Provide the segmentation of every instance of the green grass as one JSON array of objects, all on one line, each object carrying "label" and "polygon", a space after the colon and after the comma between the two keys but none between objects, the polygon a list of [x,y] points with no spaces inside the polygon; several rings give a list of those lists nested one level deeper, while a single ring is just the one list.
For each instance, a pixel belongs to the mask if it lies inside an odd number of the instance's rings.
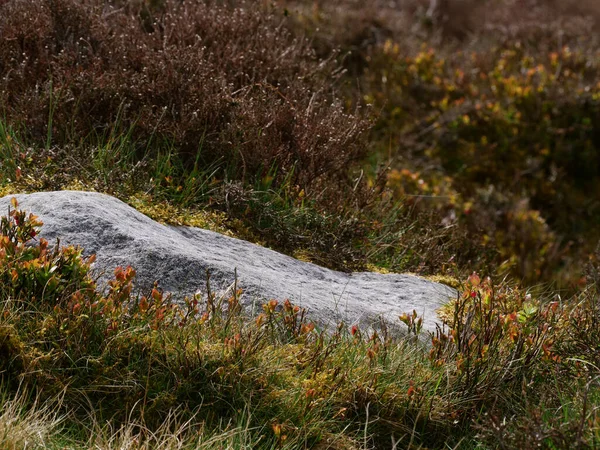
[{"label": "green grass", "polygon": [[367,205],[352,204],[352,198],[338,206],[323,204],[315,194],[310,195],[293,182],[293,170],[281,179],[275,165],[244,183],[227,178],[228,167],[225,160],[207,164],[202,161],[202,150],[197,153],[191,165],[184,161],[170,142],[155,140],[143,147],[133,139],[130,128],[117,133],[118,125],[114,125],[106,136],[91,135],[80,141],[66,143],[64,147],[42,148],[0,121],[0,149],[4,156],[0,186],[0,194],[73,189],[103,192],[120,198],[156,220],[169,224],[200,226],[231,234],[334,269],[345,271],[366,269],[373,266],[388,270],[418,272],[423,274],[456,273],[455,263],[442,264],[440,260],[452,261],[452,256],[459,241],[445,229],[427,226],[425,217],[417,221],[401,203],[383,196]]},{"label": "green grass", "polygon": [[[249,317],[237,307],[237,294],[230,298],[198,297],[177,308],[158,290],[133,297],[134,270],[118,270],[109,293],[103,295],[89,277],[89,264],[73,249],[56,250],[30,238],[39,224],[16,211],[3,219],[0,246],[0,445],[4,448],[270,448],[364,449],[371,448],[600,448],[600,287],[595,249],[598,133],[597,44],[579,14],[598,14],[593,4],[561,11],[556,21],[550,1],[535,22],[511,20],[511,33],[502,32],[509,4],[490,1],[485,22],[470,2],[440,4],[442,21],[428,17],[411,0],[392,10],[340,0],[330,2],[296,1],[257,8],[232,9],[200,3],[115,1],[109,14],[93,0],[17,3],[10,0],[0,5],[0,54],[7,76],[0,80],[0,194],[69,189],[92,190],[113,195],[162,223],[197,226],[236,236],[333,269],[412,272],[454,284],[462,295],[440,313],[449,327],[421,340],[383,328],[376,333],[345,327],[325,333],[315,329],[293,305],[266,302],[262,317]],[[419,317],[398,317],[398,325],[416,331]]]},{"label": "green grass", "polygon": [[[429,344],[381,324],[377,332],[340,325],[336,330],[320,331],[305,319],[305,312],[286,301],[269,300],[258,317],[248,317],[238,303],[239,291],[226,298],[210,294],[187,299],[184,305],[176,306],[157,287],[142,297],[132,296],[135,270],[118,268],[106,294],[100,293],[89,274],[90,260],[81,259],[81,251],[70,248],[54,249],[44,241],[30,242],[41,223],[16,208],[1,222],[0,259],[0,359],[2,366],[3,415],[0,421],[6,439],[14,439],[13,449],[25,446],[91,448],[307,448],[480,448],[500,444],[521,446],[535,438],[542,447],[561,448],[565,441],[582,448],[599,445],[600,413],[598,406],[600,372],[596,349],[600,345],[598,295],[594,287],[567,304],[535,298],[509,285],[496,286],[474,274],[467,279],[448,319],[449,329],[436,332]],[[413,330],[417,316],[399,318]]]}]

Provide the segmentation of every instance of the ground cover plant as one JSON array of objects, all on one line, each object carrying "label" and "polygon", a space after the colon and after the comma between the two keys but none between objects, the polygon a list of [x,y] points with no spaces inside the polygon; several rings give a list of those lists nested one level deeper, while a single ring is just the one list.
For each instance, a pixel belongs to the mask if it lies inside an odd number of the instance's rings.
[{"label": "ground cover plant", "polygon": [[78,449],[97,444],[101,448],[136,447],[194,448],[227,447],[262,448],[403,448],[424,447],[532,444],[561,448],[565,445],[583,448],[600,444],[600,412],[597,406],[600,384],[597,356],[599,316],[598,295],[593,285],[572,304],[538,300],[515,288],[495,286],[473,273],[463,285],[463,294],[448,309],[450,329],[439,329],[427,346],[413,336],[419,329],[416,313],[397,318],[408,326],[409,336],[390,331],[383,323],[378,332],[341,325],[328,333],[315,329],[303,310],[287,301],[269,300],[258,317],[247,317],[238,304],[239,291],[221,299],[210,293],[186,299],[183,305],[172,304],[157,286],[145,296],[132,295],[135,269],[118,267],[106,293],[100,292],[90,274],[91,257],[84,260],[81,249],[56,246],[37,236],[41,223],[32,215],[18,209],[17,203],[0,222],[0,355],[2,366],[3,414],[0,418],[0,438],[16,449],[26,442],[43,447],[67,445]]},{"label": "ground cover plant", "polygon": [[[310,33],[324,57],[337,47],[347,56],[343,62],[359,85],[364,99],[380,113],[370,140],[372,158],[390,166],[387,182],[392,194],[430,217],[432,209],[441,213],[435,220],[467,231],[467,235],[492,251],[488,253],[475,249],[470,264],[486,266],[485,261],[493,261],[487,270],[509,273],[528,284],[550,281],[559,289],[571,289],[579,282],[584,262],[593,255],[597,240],[597,178],[596,131],[598,91],[598,8],[593,3],[537,1],[514,2],[498,0],[478,2],[456,0],[452,1],[375,2],[368,6],[352,1],[324,2],[285,1],[280,3],[296,13],[295,26]],[[463,246],[468,254],[468,240],[462,240]]]},{"label": "ground cover plant", "polygon": [[461,297],[441,313],[449,327],[417,342],[412,335],[419,322],[410,312],[398,319],[409,331],[408,338],[384,329],[377,334],[347,326],[322,334],[286,299],[266,299],[263,316],[249,318],[237,307],[236,298],[196,298],[176,307],[158,287],[141,298],[131,295],[136,270],[120,267],[107,294],[99,292],[79,249],[59,249],[37,238],[38,223],[15,206],[3,220],[0,247],[0,441],[3,447],[78,448],[590,448],[599,447],[599,324],[597,258],[598,189],[598,8],[595,3],[525,0],[304,1],[4,0],[0,4],[0,194],[58,189],[82,189],[109,192],[162,222],[206,227],[241,237],[338,270],[406,271],[435,276],[459,287]]}]

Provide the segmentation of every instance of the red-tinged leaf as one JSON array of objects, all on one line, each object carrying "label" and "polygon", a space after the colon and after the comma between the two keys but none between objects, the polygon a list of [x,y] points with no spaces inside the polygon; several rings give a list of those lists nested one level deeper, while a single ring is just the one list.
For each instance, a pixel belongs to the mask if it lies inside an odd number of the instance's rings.
[{"label": "red-tinged leaf", "polygon": [[151,295],[153,299],[157,302],[161,300],[162,299],[162,295],[157,289],[153,288]]},{"label": "red-tinged leaf", "polygon": [[274,312],[276,307],[277,307],[278,303],[278,301],[274,299],[273,299],[269,301],[268,305],[268,309],[270,312]]},{"label": "red-tinged leaf", "polygon": [[273,433],[274,431],[275,436],[279,437],[281,434],[281,424],[276,423],[272,425]]},{"label": "red-tinged leaf", "polygon": [[480,278],[476,272],[473,272],[469,277],[468,279],[468,283],[472,286],[474,287],[479,286],[480,282],[481,282]]},{"label": "red-tinged leaf", "polygon": [[264,322],[266,319],[265,315],[263,314],[261,314],[257,316],[255,320],[256,324],[256,326],[260,327]]},{"label": "red-tinged leaf", "polygon": [[148,309],[149,305],[146,297],[144,295],[140,300],[139,304],[139,308],[142,313],[145,313]]}]

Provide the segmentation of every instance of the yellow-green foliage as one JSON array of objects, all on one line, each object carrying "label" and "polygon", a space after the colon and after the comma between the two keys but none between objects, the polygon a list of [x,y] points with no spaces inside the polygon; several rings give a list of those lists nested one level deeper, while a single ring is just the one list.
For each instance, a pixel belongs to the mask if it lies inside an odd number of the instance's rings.
[{"label": "yellow-green foliage", "polygon": [[[81,422],[90,417],[82,411],[82,393],[97,420],[110,422],[117,429],[133,420],[150,430],[160,430],[176,411],[181,420],[195,420],[203,432],[223,430],[223,424],[247,422],[246,436],[262,448],[310,446],[333,441],[387,448],[392,441],[436,447],[467,441],[474,445],[485,445],[498,439],[519,444],[533,439],[546,446],[576,438],[587,445],[597,443],[599,411],[587,407],[586,393],[597,399],[598,361],[592,349],[599,344],[597,294],[591,291],[571,306],[537,300],[515,288],[498,287],[474,274],[468,278],[445,328],[432,335],[430,347],[411,336],[419,331],[420,318],[414,313],[400,318],[408,327],[409,339],[384,322],[371,331],[343,325],[324,334],[305,318],[307,312],[287,301],[268,300],[257,317],[246,317],[239,302],[240,290],[222,298],[213,293],[186,299],[183,305],[175,305],[157,287],[143,296],[133,295],[134,269],[118,267],[106,293],[99,293],[89,275],[90,260],[81,259],[81,250],[50,248],[45,241],[32,242],[40,223],[22,211],[14,210],[1,220],[0,255],[0,357],[3,363],[3,387],[13,393],[17,386],[39,390],[41,402],[62,392],[62,408]],[[578,399],[562,417],[545,413],[560,407],[567,397]],[[505,417],[500,435],[494,427],[498,417]],[[591,426],[583,432],[575,425],[585,421]],[[552,434],[540,432],[550,425]]]},{"label": "yellow-green foliage", "polygon": [[[383,114],[377,127],[380,134],[397,136],[401,151],[409,155],[408,165],[391,169],[387,184],[397,197],[427,208],[437,208],[446,218],[447,224],[456,222],[471,229],[474,238],[497,249],[499,270],[507,269],[519,278],[532,282],[539,279],[577,283],[577,271],[572,265],[557,273],[576,256],[581,257],[592,251],[598,236],[596,224],[600,210],[590,199],[600,193],[600,175],[597,164],[600,142],[594,130],[600,125],[600,86],[597,81],[600,68],[597,64],[598,52],[586,49],[585,44],[574,50],[566,46],[550,53],[523,45],[519,40],[509,41],[495,48],[449,55],[427,47],[414,56],[407,56],[396,43],[389,41],[374,55],[366,76],[372,86],[366,100],[382,106]],[[570,239],[587,241],[574,248],[562,244]],[[424,154],[425,160],[411,159],[415,154]]]},{"label": "yellow-green foliage", "polygon": [[165,201],[159,202],[147,195],[138,194],[129,198],[128,203],[139,211],[157,221],[174,225],[183,225],[209,229],[221,233],[228,234],[227,230],[223,225],[226,219],[225,215],[212,212],[198,211],[191,212],[182,208],[178,208],[171,204]]}]

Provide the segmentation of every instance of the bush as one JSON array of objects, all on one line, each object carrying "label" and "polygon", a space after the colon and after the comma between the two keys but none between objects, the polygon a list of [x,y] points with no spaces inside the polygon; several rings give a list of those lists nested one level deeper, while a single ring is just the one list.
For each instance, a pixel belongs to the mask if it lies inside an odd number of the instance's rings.
[{"label": "bush", "polygon": [[[545,53],[541,50],[527,47],[518,40],[511,40],[490,51],[462,53],[446,58],[432,49],[425,50],[412,57],[405,57],[394,43],[388,42],[376,56],[369,77],[377,88],[372,89],[371,100],[386,107],[378,128],[382,131],[400,128],[400,149],[410,167],[392,172],[388,185],[399,195],[434,197],[438,201],[422,201],[421,205],[435,207],[444,214],[448,223],[459,221],[484,243],[490,243],[498,249],[498,263],[529,284],[541,280],[576,283],[583,268],[569,267],[574,257],[583,260],[593,249],[598,236],[595,227],[600,211],[594,199],[600,191],[597,149],[600,145],[596,130],[600,124],[600,92],[596,83],[598,68],[591,53],[582,45],[575,51],[565,46],[558,52]],[[383,76],[386,84],[379,84]]]},{"label": "bush", "polygon": [[190,167],[199,159],[207,168],[216,163],[227,169],[218,176],[251,181],[276,167],[279,179],[291,176],[293,183],[317,192],[330,183],[344,185],[348,170],[366,152],[363,137],[368,124],[360,111],[349,114],[334,91],[340,70],[333,60],[317,60],[306,40],[295,38],[282,25],[284,19],[259,8],[243,7],[229,8],[208,2],[119,2],[110,4],[102,1],[46,0],[27,1],[11,0],[0,5],[0,89],[3,114],[11,128],[24,128],[33,139],[48,146],[79,142],[92,136],[106,136],[116,129],[128,133],[137,144],[139,158],[154,142],[169,141]]}]

